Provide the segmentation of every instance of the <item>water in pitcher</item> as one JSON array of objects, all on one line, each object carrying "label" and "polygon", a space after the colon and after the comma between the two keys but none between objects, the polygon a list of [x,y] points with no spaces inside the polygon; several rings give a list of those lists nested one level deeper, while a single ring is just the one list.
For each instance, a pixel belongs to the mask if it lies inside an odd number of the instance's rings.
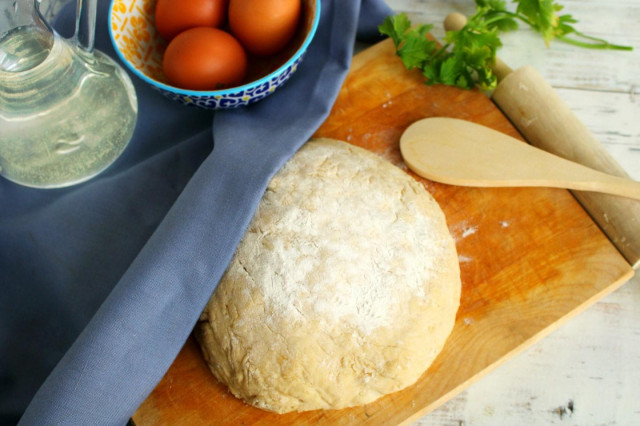
[{"label": "water in pitcher", "polygon": [[129,78],[114,61],[98,51],[85,49],[77,43],[71,42],[44,26],[27,26],[14,27],[0,36],[0,175],[23,185],[42,188],[67,186],[87,180],[108,167],[122,152],[131,138],[137,116],[137,102],[134,89]]}]

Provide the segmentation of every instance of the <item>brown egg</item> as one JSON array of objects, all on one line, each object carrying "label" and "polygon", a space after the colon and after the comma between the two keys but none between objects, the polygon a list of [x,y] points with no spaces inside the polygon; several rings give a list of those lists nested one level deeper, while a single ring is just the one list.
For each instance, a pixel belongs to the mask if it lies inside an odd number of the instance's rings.
[{"label": "brown egg", "polygon": [[300,19],[301,7],[301,0],[230,0],[228,14],[229,26],[232,32],[249,52],[261,56],[271,55],[282,49],[292,37],[296,30]]},{"label": "brown egg", "polygon": [[227,10],[229,0],[158,0],[155,10],[155,25],[158,32],[165,40],[170,41],[178,34],[187,29],[200,26],[205,26],[218,27],[222,25],[226,22]]},{"label": "brown egg", "polygon": [[163,70],[170,84],[182,88],[192,90],[218,90],[236,86],[242,83],[247,67],[247,59],[245,51],[241,45],[232,35],[219,29],[208,27],[197,27],[185,31],[176,36],[168,45],[163,58]]}]

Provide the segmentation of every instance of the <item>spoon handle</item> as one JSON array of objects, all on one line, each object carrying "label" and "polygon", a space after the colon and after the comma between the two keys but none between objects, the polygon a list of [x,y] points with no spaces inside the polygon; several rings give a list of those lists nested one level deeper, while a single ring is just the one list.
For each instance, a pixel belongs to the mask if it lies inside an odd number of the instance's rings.
[{"label": "spoon handle", "polygon": [[605,193],[608,194],[620,196],[637,200],[640,200],[640,183],[632,180],[606,174],[590,169],[588,169],[598,180],[583,180],[585,181],[575,180],[566,186],[567,189]]}]

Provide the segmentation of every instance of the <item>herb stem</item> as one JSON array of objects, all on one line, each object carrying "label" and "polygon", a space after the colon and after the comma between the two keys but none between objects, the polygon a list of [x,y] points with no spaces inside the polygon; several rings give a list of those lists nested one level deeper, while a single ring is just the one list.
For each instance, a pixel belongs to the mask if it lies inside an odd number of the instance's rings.
[{"label": "herb stem", "polygon": [[578,40],[574,38],[563,36],[558,36],[557,39],[565,43],[574,45],[580,47],[592,49],[608,49],[615,50],[632,51],[633,47],[629,46],[619,45],[610,43],[603,39],[585,34],[575,30],[573,34],[579,37],[588,40],[594,41],[596,43],[591,43]]},{"label": "herb stem", "polygon": [[446,53],[451,44],[447,43],[441,47],[432,55],[434,57],[432,58],[437,58],[441,56],[442,54]]},{"label": "herb stem", "polygon": [[484,20],[483,23],[490,25],[505,19],[512,18],[518,19],[524,23],[529,26],[534,27],[534,24],[524,15],[513,12],[506,10],[497,11],[492,13],[492,17]]}]

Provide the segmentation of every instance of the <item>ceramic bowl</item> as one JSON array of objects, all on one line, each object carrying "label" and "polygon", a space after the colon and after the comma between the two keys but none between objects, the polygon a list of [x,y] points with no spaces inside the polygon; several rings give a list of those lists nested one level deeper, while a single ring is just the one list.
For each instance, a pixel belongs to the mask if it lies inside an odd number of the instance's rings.
[{"label": "ceramic bowl", "polygon": [[242,85],[222,90],[204,91],[186,90],[169,85],[162,69],[162,58],[167,44],[155,30],[154,21],[155,0],[112,0],[109,9],[109,34],[113,45],[120,59],[131,72],[169,98],[184,104],[209,109],[224,109],[247,105],[264,98],[273,92],[289,79],[301,62],[318,26],[320,14],[320,0],[302,0],[302,13],[300,23],[296,33],[288,45],[278,53],[268,58],[249,57],[247,77]]}]

